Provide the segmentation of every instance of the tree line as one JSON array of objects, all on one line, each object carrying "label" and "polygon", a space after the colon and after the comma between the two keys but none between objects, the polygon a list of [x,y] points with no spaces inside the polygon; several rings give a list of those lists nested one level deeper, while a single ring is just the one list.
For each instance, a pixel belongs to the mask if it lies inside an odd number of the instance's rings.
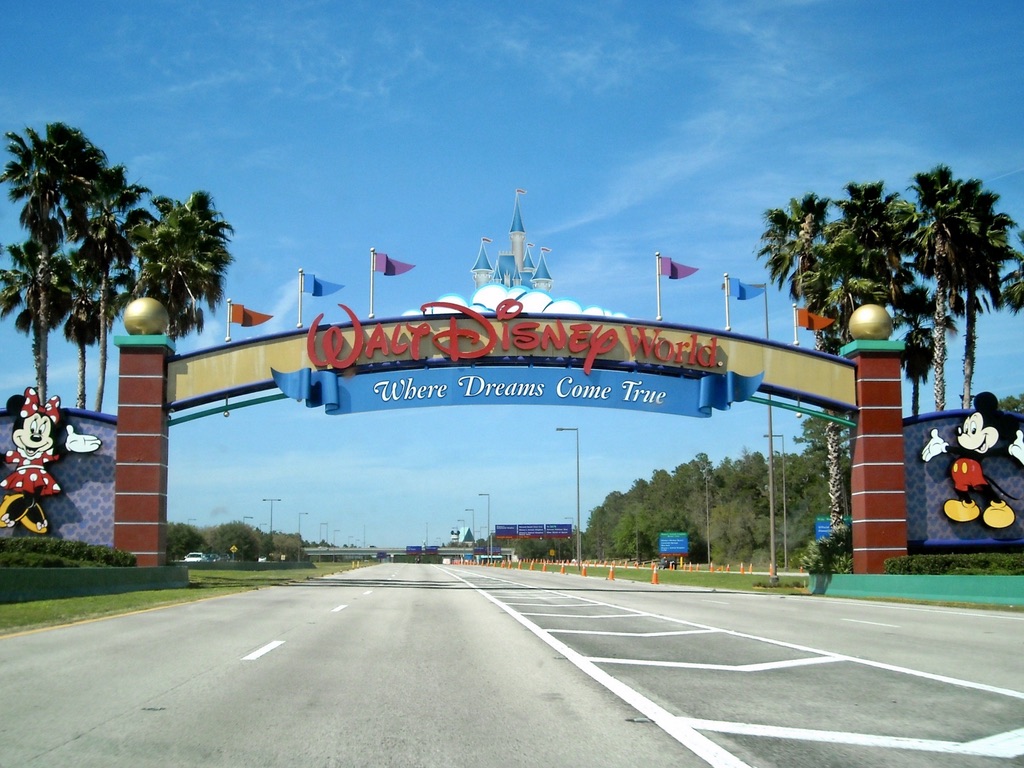
[{"label": "tree line", "polygon": [[209,192],[196,190],[184,201],[157,195],[141,184],[131,182],[126,166],[112,163],[80,130],[59,122],[48,124],[42,134],[31,128],[6,134],[8,159],[0,176],[11,201],[21,205],[19,220],[27,238],[21,243],[0,245],[8,257],[0,275],[0,318],[13,317],[17,331],[30,335],[39,397],[46,397],[49,335],[57,329],[78,349],[78,408],[86,407],[86,350],[93,345],[99,348],[94,410],[102,411],[109,330],[131,300],[145,295],[157,299],[167,308],[170,319],[168,335],[174,339],[204,329],[202,303],[212,310],[222,301],[224,279],[233,259],[228,248],[233,229],[216,208]]},{"label": "tree line", "polygon": [[[1013,235],[1024,246],[1024,235],[1009,214],[998,210],[999,195],[985,188],[982,180],[957,178],[948,166],[942,165],[914,176],[907,197],[886,189],[884,181],[846,184],[843,196],[833,199],[810,193],[764,213],[764,228],[756,256],[765,262],[771,281],[811,312],[836,322],[814,332],[816,349],[834,354],[851,339],[847,325],[855,308],[868,303],[884,305],[893,317],[899,336],[906,344],[901,365],[912,386],[911,411],[918,415],[921,385],[933,375],[935,411],[946,410],[946,367],[948,337],[962,321],[964,382],[959,407],[971,407],[979,312],[1001,310],[1017,313],[1024,307],[1024,254],[1013,246]],[[841,474],[842,428],[837,422],[826,425],[829,509],[834,529],[842,523],[843,479]]]}]

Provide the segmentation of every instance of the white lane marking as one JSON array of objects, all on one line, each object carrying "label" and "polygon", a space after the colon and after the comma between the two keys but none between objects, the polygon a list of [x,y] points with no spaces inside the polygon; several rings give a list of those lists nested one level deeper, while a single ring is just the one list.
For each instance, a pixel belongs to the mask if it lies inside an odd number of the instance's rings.
[{"label": "white lane marking", "polygon": [[730,605],[732,604],[725,601],[713,600],[709,599],[705,599],[700,601],[706,603],[711,603],[723,605]]},{"label": "white lane marking", "polygon": [[[612,678],[620,686],[637,697],[637,701],[650,705],[651,710],[645,709],[603,679],[596,676],[577,661],[591,664],[595,662],[573,652],[566,653],[567,646],[550,637],[550,631],[543,630],[504,605],[484,590],[450,573],[475,589],[487,599],[496,604],[545,642],[560,652],[571,662],[649,718],[711,765],[747,766],[725,750],[721,752],[736,762],[717,762],[698,751],[650,711],[661,711],[686,733],[690,730],[753,735],[951,753],[1012,759],[1024,755],[1024,728],[964,743],[781,727],[752,724],[702,720],[672,715],[627,686]],[[596,605],[632,612],[636,615],[662,619],[673,623],[705,628],[712,631],[810,653],[823,654],[821,659],[808,661],[815,663],[843,661],[956,686],[1024,700],[1024,692],[1007,689],[822,650],[745,633],[702,625],[658,614],[635,610],[595,600],[576,598]],[[975,616],[983,614],[927,609],[910,609],[931,612]],[[601,660],[620,664],[622,660]],[[713,742],[708,742],[716,749],[722,750]],[[656,666],[660,662],[646,662]],[[1010,616],[1001,618],[1021,619]]]},{"label": "white lane marking", "polygon": [[660,727],[665,732],[707,763],[718,768],[750,768],[752,767],[654,702],[586,659],[572,648],[553,637],[548,633],[485,591],[467,581],[456,573],[446,572],[465,583],[502,610],[582,671]]},{"label": "white lane marking", "polygon": [[[1012,698],[1024,700],[1024,692],[992,686],[962,679],[931,673],[863,658],[835,653],[803,645],[688,621],[660,614],[637,610],[587,598],[577,597],[578,600],[583,600],[597,606],[630,612],[637,616],[661,619],[667,622],[712,630],[741,639],[748,639],[766,644],[817,655],[875,668],[963,688],[982,691]],[[486,594],[481,588],[470,585]],[[486,577],[496,581],[498,577]],[[517,583],[501,579],[507,583]],[[973,616],[979,614],[963,614]]]},{"label": "white lane marking", "polygon": [[547,629],[549,633],[570,634],[647,638],[691,635],[698,634],[709,634],[717,632],[717,630],[700,629],[694,630],[667,631],[651,632],[623,632],[592,630],[562,629]]},{"label": "white lane marking", "polygon": [[[633,614],[624,613],[616,614],[589,615],[571,614],[547,613],[539,612],[521,612],[525,616],[536,616],[564,618],[583,619],[605,619],[628,618],[635,618]],[[583,607],[591,607],[589,606],[580,606]]]},{"label": "white lane marking", "polygon": [[738,665],[729,665],[705,663],[666,661],[604,657],[586,657],[589,661],[599,664],[609,664],[709,670],[735,672],[757,672],[843,661],[842,659],[826,657],[818,657]]},{"label": "white lane marking", "polygon": [[374,591],[371,589],[366,591],[362,594],[365,596],[366,595],[369,595]]},{"label": "white lane marking", "polygon": [[285,643],[285,641],[276,640],[278,641],[273,641],[254,651],[246,656],[242,657],[241,661],[252,661],[257,659],[269,652],[279,647]]},{"label": "white lane marking", "polygon": [[336,607],[331,610],[331,612],[339,612],[347,608],[348,606],[344,604]]},{"label": "white lane marking", "polygon": [[899,625],[895,625],[884,623],[862,620],[850,619],[844,618],[840,620],[842,621],[875,626],[897,628],[900,628]]},{"label": "white lane marking", "polygon": [[856,733],[706,720],[691,718],[681,718],[696,730],[739,735],[747,735],[839,744],[990,757],[1013,759],[1024,754],[1024,728],[968,742],[957,742]]}]

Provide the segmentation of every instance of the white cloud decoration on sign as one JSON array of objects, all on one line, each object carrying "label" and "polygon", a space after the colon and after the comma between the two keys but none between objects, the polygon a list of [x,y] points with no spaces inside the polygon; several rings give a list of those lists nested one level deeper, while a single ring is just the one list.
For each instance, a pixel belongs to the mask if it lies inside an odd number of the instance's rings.
[{"label": "white cloud decoration on sign", "polygon": [[[613,317],[627,317],[624,313],[611,311],[597,306],[584,307],[574,299],[566,298],[552,299],[550,295],[543,291],[522,288],[518,286],[509,288],[499,284],[488,284],[478,289],[469,302],[460,294],[444,294],[436,301],[461,306],[470,307],[480,312],[493,313],[502,301],[512,299],[519,301],[523,306],[524,313],[532,314],[583,315]],[[432,315],[449,314],[453,311],[440,307],[430,307],[425,314]],[[419,309],[405,311],[402,316],[420,316],[424,314]]]}]

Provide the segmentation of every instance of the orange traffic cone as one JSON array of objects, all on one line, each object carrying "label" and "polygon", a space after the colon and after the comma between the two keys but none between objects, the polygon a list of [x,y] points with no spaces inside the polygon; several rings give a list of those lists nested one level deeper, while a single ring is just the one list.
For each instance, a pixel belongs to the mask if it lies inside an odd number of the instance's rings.
[{"label": "orange traffic cone", "polygon": [[607,578],[609,580],[615,580],[615,568],[614,563],[610,566]]},{"label": "orange traffic cone", "polygon": [[587,576],[587,567],[585,563],[581,565],[581,575],[585,577]]},{"label": "orange traffic cone", "polygon": [[652,575],[651,584],[659,584],[658,570],[656,566],[652,570]]},{"label": "orange traffic cone", "polygon": [[564,575],[566,572],[566,570],[564,562],[561,564],[560,573]]}]

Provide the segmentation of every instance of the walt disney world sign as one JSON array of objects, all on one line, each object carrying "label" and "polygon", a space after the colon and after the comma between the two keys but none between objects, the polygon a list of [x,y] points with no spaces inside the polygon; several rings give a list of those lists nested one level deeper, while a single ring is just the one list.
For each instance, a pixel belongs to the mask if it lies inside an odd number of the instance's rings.
[{"label": "walt disney world sign", "polygon": [[443,300],[422,305],[421,314],[366,324],[346,305],[338,304],[349,321],[325,326],[318,315],[309,330],[242,342],[169,361],[167,403],[174,410],[210,402],[231,395],[278,387],[283,395],[335,414],[414,407],[477,404],[583,405],[703,417],[753,396],[759,389],[823,407],[846,411],[855,409],[854,368],[847,360],[794,347],[706,329],[604,316],[526,314],[521,303],[508,298],[491,313]]}]

